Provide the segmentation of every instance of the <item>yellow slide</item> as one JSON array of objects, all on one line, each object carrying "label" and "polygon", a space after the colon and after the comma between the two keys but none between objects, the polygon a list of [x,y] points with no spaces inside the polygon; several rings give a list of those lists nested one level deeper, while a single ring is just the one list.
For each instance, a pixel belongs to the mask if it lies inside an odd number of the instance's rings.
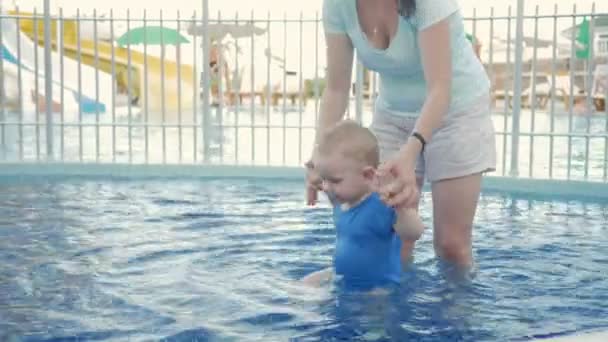
[{"label": "yellow slide", "polygon": [[[130,95],[131,101],[143,109],[146,105],[146,93],[142,87],[145,83],[145,72],[147,72],[147,106],[149,114],[160,117],[162,109],[162,94],[164,93],[165,114],[167,119],[176,118],[180,105],[184,121],[191,115],[194,102],[194,98],[199,96],[198,82],[192,65],[182,64],[178,67],[177,62],[170,60],[161,61],[158,57],[146,55],[140,52],[131,50],[130,63],[131,68],[130,93],[128,87],[129,53],[127,48],[114,46],[114,61],[118,94]],[[112,48],[113,42],[102,40],[95,41],[83,38],[80,42],[80,54],[82,63],[95,67],[95,46],[97,44],[98,68],[107,73],[112,74]],[[63,47],[65,56],[74,59],[78,59],[78,35],[79,23],[75,20],[63,19]],[[34,21],[30,19],[20,19],[20,30],[34,41]],[[57,50],[57,23],[54,19],[51,23],[51,33],[53,48]],[[37,25],[38,44],[44,45],[44,30],[42,20],[38,20]],[[181,104],[178,90],[178,74],[181,85]],[[18,12],[10,13],[27,17],[30,13]],[[163,92],[161,80],[163,74],[165,79]]]}]

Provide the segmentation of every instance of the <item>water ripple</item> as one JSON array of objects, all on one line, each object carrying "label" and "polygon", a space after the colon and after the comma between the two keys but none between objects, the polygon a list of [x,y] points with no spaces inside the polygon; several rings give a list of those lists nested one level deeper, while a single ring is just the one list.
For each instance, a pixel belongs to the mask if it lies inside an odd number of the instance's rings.
[{"label": "water ripple", "polygon": [[[77,180],[0,183],[0,294],[0,340],[12,341],[254,341],[433,341],[437,340],[468,341],[524,340],[533,336],[554,336],[607,326],[608,277],[604,271],[606,264],[608,204],[483,194],[481,198],[474,232],[477,267],[472,277],[460,279],[434,257],[430,228],[417,245],[414,265],[406,272],[401,288],[379,296],[345,292],[336,283],[319,289],[304,287],[296,281],[308,273],[330,266],[335,235],[327,203],[311,208],[304,205],[302,183],[255,180],[108,181]],[[425,194],[421,214],[428,227],[432,224],[429,194]]]}]

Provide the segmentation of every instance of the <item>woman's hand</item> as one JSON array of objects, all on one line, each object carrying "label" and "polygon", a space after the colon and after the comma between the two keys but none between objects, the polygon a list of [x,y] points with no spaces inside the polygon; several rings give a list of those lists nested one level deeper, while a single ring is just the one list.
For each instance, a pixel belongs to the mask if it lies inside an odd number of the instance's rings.
[{"label": "woman's hand", "polygon": [[318,201],[318,193],[322,188],[322,180],[318,172],[315,168],[313,158],[305,164],[306,170],[306,181],[307,205],[315,205]]},{"label": "woman's hand", "polygon": [[394,207],[403,207],[412,208],[416,207],[419,197],[419,192],[416,180],[415,167],[417,158],[412,156],[410,150],[406,147],[392,158],[388,160],[380,166],[378,170],[379,184],[379,193],[383,201],[388,205]]}]

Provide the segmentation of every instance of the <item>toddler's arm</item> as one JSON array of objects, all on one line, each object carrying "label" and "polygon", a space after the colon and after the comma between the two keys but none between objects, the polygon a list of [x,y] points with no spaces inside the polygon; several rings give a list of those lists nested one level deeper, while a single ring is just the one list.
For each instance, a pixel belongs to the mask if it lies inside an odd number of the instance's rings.
[{"label": "toddler's arm", "polygon": [[418,240],[422,234],[424,229],[424,226],[416,210],[412,208],[400,207],[395,209],[397,217],[394,228],[397,233],[403,240],[414,241]]}]

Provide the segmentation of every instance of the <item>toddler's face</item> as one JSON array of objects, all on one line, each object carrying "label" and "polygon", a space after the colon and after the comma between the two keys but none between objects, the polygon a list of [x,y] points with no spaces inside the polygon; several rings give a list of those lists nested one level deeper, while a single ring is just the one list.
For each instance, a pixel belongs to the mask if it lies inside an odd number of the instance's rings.
[{"label": "toddler's face", "polygon": [[340,154],[335,153],[333,154],[319,157],[317,161],[317,167],[323,183],[323,190],[334,195],[339,203],[354,204],[358,202],[362,197],[371,191],[374,177],[374,169],[370,166],[365,166],[359,161],[347,158]]}]

